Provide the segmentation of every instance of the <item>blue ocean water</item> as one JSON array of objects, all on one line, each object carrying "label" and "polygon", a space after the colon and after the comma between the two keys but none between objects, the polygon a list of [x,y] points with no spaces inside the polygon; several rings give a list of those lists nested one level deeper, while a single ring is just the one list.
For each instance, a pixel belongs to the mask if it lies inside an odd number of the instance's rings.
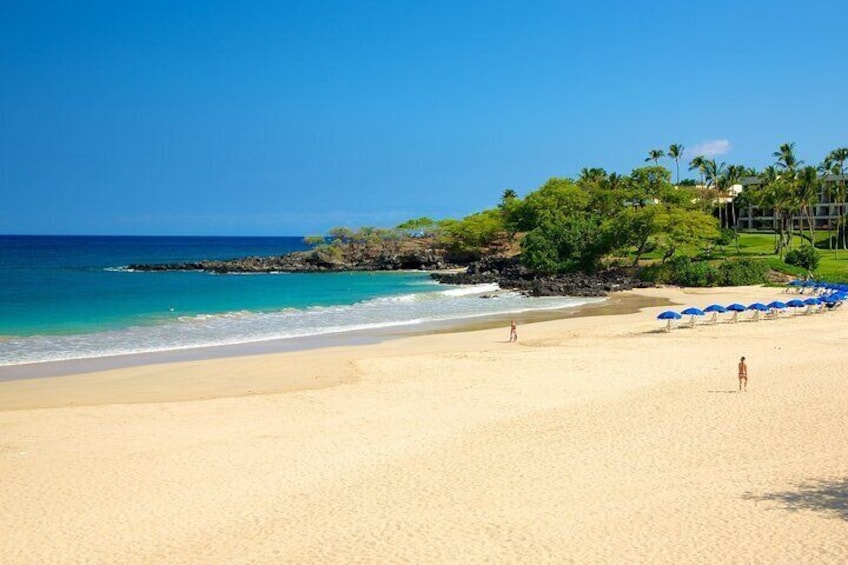
[{"label": "blue ocean water", "polygon": [[494,285],[454,287],[434,284],[426,273],[414,272],[224,275],[195,272],[131,272],[125,266],[134,263],[164,263],[255,256],[270,256],[306,249],[301,237],[104,237],[82,236],[0,236],[0,366],[236,344],[394,327],[411,327],[426,323],[543,309],[570,308],[590,300],[570,298],[529,299],[514,293],[499,293],[495,299],[480,300],[480,296],[498,289]]}]

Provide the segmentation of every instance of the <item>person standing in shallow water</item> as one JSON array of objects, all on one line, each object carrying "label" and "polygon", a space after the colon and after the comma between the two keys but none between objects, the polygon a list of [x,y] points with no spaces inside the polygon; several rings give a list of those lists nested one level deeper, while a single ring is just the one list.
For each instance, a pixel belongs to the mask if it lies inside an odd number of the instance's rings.
[{"label": "person standing in shallow water", "polygon": [[509,341],[512,342],[517,342],[518,338],[517,333],[517,326],[515,321],[513,320],[510,325],[510,336]]},{"label": "person standing in shallow water", "polygon": [[747,391],[747,382],[748,378],[747,373],[747,367],[744,356],[742,356],[739,362],[738,367],[739,391]]}]

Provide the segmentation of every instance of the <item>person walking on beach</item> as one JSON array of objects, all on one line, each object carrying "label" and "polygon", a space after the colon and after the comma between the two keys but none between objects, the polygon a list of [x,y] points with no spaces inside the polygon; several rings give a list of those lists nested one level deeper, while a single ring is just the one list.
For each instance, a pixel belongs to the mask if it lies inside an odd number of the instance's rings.
[{"label": "person walking on beach", "polygon": [[742,356],[739,362],[738,367],[739,391],[747,391],[747,379],[748,381],[747,372],[747,366],[745,362],[745,358],[746,357]]},{"label": "person walking on beach", "polygon": [[509,342],[517,342],[518,338],[517,331],[517,326],[515,320],[511,321],[510,330],[510,335]]}]

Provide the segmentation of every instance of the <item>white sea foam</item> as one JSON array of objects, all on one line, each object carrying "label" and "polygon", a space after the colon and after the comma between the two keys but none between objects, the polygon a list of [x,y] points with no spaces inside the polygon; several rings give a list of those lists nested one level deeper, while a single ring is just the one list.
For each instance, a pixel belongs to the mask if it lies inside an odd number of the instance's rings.
[{"label": "white sea foam", "polygon": [[499,286],[495,283],[489,283],[487,284],[479,284],[459,287],[441,291],[440,294],[450,297],[470,296],[491,293],[499,290]]},{"label": "white sea foam", "polygon": [[[238,344],[392,328],[416,326],[427,323],[446,322],[497,315],[509,315],[530,311],[569,308],[603,299],[562,297],[528,298],[513,292],[498,292],[497,285],[488,284],[458,287],[372,299],[355,304],[297,309],[290,308],[269,313],[245,311],[170,317],[155,324],[87,334],[13,337],[0,342],[0,366],[187,349],[201,347]],[[485,294],[497,297],[482,299]]]}]

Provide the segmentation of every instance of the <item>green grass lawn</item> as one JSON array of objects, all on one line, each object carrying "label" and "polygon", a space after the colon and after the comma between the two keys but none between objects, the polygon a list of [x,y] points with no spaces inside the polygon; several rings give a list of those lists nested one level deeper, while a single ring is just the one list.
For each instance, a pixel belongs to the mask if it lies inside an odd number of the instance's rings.
[{"label": "green grass lawn", "polygon": [[[802,269],[785,264],[774,252],[775,244],[775,234],[761,233],[739,233],[739,250],[732,244],[713,254],[717,258],[748,257],[766,259],[771,269],[797,276],[805,276],[806,272]],[[839,250],[837,259],[833,250],[819,248],[820,263],[814,274],[815,278],[828,281],[848,283],[848,250]],[[808,244],[808,240],[795,235],[792,244],[794,248],[804,244]],[[826,232],[823,238],[826,242]]]},{"label": "green grass lawn", "polygon": [[[771,233],[740,233],[738,247],[735,242],[721,248],[715,248],[709,258],[714,260],[729,259],[742,257],[760,259],[765,260],[771,269],[780,272],[799,277],[805,277],[807,273],[804,269],[788,265],[774,252],[775,246],[775,235]],[[848,283],[848,250],[839,250],[837,259],[833,250],[818,248],[820,256],[820,263],[814,274],[815,278],[832,282]],[[661,260],[662,254],[661,250],[657,249],[643,255],[643,261],[649,262]],[[793,249],[810,242],[806,238],[794,236],[792,241]],[[827,232],[818,234],[817,240],[821,242],[827,242]],[[699,252],[694,249],[684,250],[694,255]]]}]

